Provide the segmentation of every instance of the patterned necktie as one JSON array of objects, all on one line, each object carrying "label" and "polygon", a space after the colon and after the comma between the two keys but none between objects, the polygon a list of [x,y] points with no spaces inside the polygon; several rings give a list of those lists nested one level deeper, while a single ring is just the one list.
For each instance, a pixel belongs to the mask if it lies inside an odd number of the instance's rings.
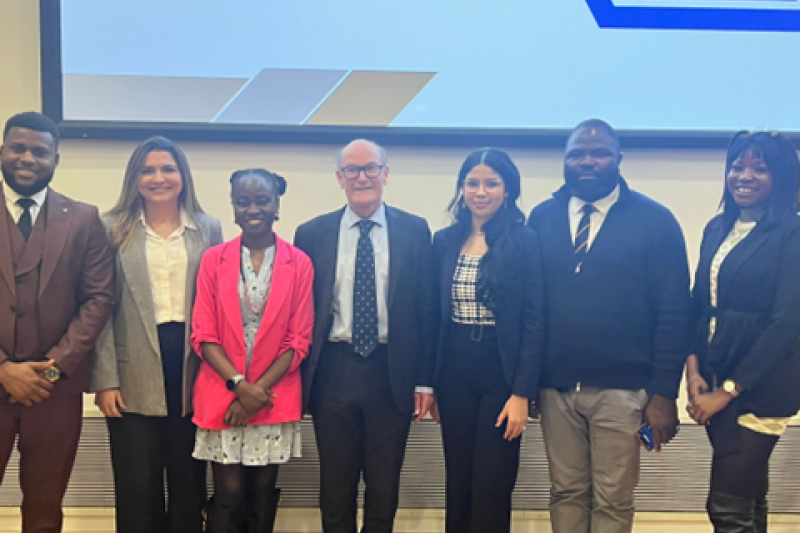
[{"label": "patterned necktie", "polygon": [[578,230],[575,237],[574,248],[575,246],[576,273],[580,272],[581,267],[587,254],[588,244],[588,240],[590,232],[590,218],[595,209],[592,204],[586,203],[582,209],[584,213],[579,223]]},{"label": "patterned necktie", "polygon": [[17,223],[17,226],[26,241],[28,240],[32,230],[32,217],[30,209],[34,204],[36,202],[30,198],[19,198],[16,203],[23,209],[23,211]]},{"label": "patterned necktie", "polygon": [[353,294],[353,315],[352,340],[355,351],[364,357],[368,357],[376,347],[378,343],[378,323],[374,252],[369,233],[376,222],[369,220],[360,220],[358,224],[360,232],[357,248]]}]

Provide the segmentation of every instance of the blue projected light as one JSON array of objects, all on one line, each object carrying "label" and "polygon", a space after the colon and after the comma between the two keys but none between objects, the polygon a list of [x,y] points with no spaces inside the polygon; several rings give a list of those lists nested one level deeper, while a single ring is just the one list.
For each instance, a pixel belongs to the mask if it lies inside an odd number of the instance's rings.
[{"label": "blue projected light", "polygon": [[[616,6],[612,0],[585,0],[599,28],[640,29],[682,30],[750,31],[773,32],[800,32],[800,11],[796,7],[767,9],[741,8],[629,6]],[[796,4],[796,0],[782,0],[782,3]],[[776,0],[772,0],[771,4],[778,4]]]}]

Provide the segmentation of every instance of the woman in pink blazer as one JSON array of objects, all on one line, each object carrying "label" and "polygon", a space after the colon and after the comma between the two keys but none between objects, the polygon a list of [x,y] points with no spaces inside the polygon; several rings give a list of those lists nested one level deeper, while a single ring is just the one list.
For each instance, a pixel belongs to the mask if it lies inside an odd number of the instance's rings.
[{"label": "woman in pink blazer", "polygon": [[216,495],[208,508],[206,533],[226,532],[233,517],[244,517],[247,522],[238,529],[252,533],[272,532],[279,492],[275,487],[279,464],[301,454],[299,423],[302,416],[302,387],[299,367],[310,346],[314,318],[312,297],[313,269],[309,258],[301,251],[277,237],[272,230],[286,182],[282,177],[262,169],[236,171],[231,177],[232,195],[236,224],[242,228],[242,234],[233,240],[209,249],[204,256],[198,277],[197,294],[192,321],[191,343],[203,360],[194,387],[194,422],[198,426],[194,454],[197,459],[211,461]]}]

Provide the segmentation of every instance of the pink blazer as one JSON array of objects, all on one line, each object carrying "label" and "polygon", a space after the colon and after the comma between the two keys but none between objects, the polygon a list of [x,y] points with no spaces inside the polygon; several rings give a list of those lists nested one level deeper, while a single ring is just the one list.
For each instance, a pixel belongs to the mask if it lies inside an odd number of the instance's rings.
[{"label": "pink blazer", "polygon": [[[310,259],[301,251],[276,236],[276,251],[273,268],[271,287],[265,313],[256,338],[250,368],[245,373],[246,351],[238,292],[241,258],[241,237],[211,248],[204,255],[198,275],[196,300],[194,306],[190,341],[197,354],[202,354],[202,344],[208,342],[221,344],[235,368],[251,382],[257,381],[278,356],[291,348],[296,351],[289,372],[271,389],[275,395],[272,409],[263,409],[249,420],[249,425],[259,425],[298,421],[302,418],[302,380],[299,366],[307,354],[311,342],[314,319],[312,288],[313,284],[313,269]],[[194,422],[199,428],[219,430],[229,428],[222,420],[236,395],[226,389],[224,381],[205,360],[200,367],[194,387]]]}]

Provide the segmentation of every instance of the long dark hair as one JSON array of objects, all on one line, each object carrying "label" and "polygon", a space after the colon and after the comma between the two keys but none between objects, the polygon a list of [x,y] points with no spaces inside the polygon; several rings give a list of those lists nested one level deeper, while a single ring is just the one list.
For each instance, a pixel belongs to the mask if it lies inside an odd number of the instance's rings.
[{"label": "long dark hair", "polygon": [[776,132],[755,132],[741,131],[734,136],[729,146],[726,161],[724,190],[722,199],[723,217],[727,224],[732,225],[739,216],[740,210],[728,188],[727,177],[734,162],[745,154],[750,153],[753,157],[762,159],[772,175],[772,189],[764,204],[765,213],[761,220],[762,222],[774,220],[798,211],[798,191],[800,187],[800,161],[793,143],[785,136]]},{"label": "long dark hair", "polygon": [[525,216],[516,203],[521,193],[521,179],[519,171],[506,151],[495,148],[486,147],[475,150],[469,154],[463,163],[458,175],[455,194],[448,207],[460,247],[466,241],[472,229],[472,214],[465,204],[463,196],[463,186],[467,175],[477,166],[486,165],[499,175],[503,181],[507,197],[503,205],[483,227],[488,250],[480,261],[477,294],[478,299],[494,312],[498,306],[514,289],[524,267],[519,259],[520,253],[519,241],[514,237],[515,229],[524,226]]}]

